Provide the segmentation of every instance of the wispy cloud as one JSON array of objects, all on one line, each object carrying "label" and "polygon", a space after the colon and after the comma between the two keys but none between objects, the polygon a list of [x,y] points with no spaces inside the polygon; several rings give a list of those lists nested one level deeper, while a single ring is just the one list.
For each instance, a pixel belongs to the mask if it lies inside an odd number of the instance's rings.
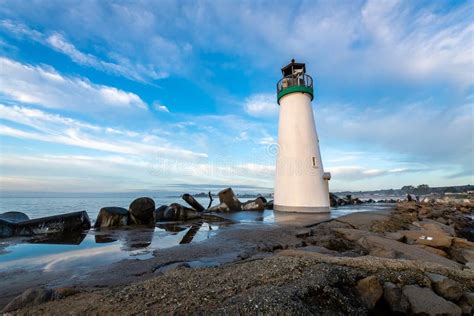
[{"label": "wispy cloud", "polygon": [[10,20],[1,20],[0,27],[7,31],[11,34],[17,36],[22,36],[47,46],[69,57],[74,62],[80,65],[94,68],[94,69],[115,75],[122,76],[129,79],[145,82],[152,80],[156,80],[168,77],[167,73],[163,71],[158,71],[151,66],[145,66],[139,63],[134,63],[119,54],[115,53],[114,58],[117,62],[105,61],[89,53],[84,53],[79,50],[60,33],[56,32],[50,32],[51,34],[44,34],[38,31],[31,29],[27,26],[21,23],[16,23]]},{"label": "wispy cloud", "polygon": [[8,58],[0,57],[0,93],[13,100],[25,103],[39,105],[48,108],[52,108],[86,112],[92,113],[97,112],[102,112],[111,108],[137,108],[146,109],[147,105],[138,95],[109,86],[95,84],[84,78],[63,76],[51,67],[47,66],[35,66],[18,62]]}]

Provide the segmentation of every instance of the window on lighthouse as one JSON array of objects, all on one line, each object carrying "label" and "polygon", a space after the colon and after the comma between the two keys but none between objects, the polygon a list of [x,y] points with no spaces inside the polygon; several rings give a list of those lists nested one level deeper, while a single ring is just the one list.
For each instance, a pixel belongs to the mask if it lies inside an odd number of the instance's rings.
[{"label": "window on lighthouse", "polygon": [[316,157],[312,157],[312,166],[313,168],[317,168],[316,159]]}]

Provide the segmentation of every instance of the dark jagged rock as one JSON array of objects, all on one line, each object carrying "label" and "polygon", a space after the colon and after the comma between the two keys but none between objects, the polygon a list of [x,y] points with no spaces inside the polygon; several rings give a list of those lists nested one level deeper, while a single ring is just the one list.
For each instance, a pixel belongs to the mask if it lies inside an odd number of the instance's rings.
[{"label": "dark jagged rock", "polygon": [[365,278],[358,281],[356,287],[357,292],[358,292],[361,299],[364,303],[369,309],[373,309],[375,305],[380,298],[383,294],[383,289],[378,280],[376,276],[370,276]]},{"label": "dark jagged rock", "polygon": [[265,209],[272,210],[273,210],[274,202],[275,201],[272,200],[268,201],[265,205]]},{"label": "dark jagged rock", "polygon": [[154,225],[156,221],[155,216],[155,204],[152,198],[145,197],[135,199],[130,205],[129,208],[130,219],[129,224],[146,225]]},{"label": "dark jagged rock", "polygon": [[104,207],[100,209],[100,210],[95,223],[94,227],[97,228],[115,227],[128,225],[128,219],[129,215],[128,211],[124,208],[118,207]]},{"label": "dark jagged rock", "polygon": [[205,209],[192,195],[188,194],[183,194],[182,197],[183,200],[194,209],[199,212],[203,212]]},{"label": "dark jagged rock", "polygon": [[29,217],[25,214],[21,212],[17,212],[13,211],[11,212],[7,212],[0,214],[0,219],[3,220],[7,221],[11,223],[18,223],[20,222],[29,220]]},{"label": "dark jagged rock", "polygon": [[161,215],[160,213],[160,218],[157,218],[157,221],[184,221],[189,220],[196,219],[200,218],[200,216],[195,210],[188,208],[185,207],[177,203],[173,203],[167,207]]},{"label": "dark jagged rock", "polygon": [[265,208],[266,202],[263,197],[259,197],[254,200],[251,200],[243,203],[242,206],[242,210],[245,211],[263,211]]},{"label": "dark jagged rock", "polygon": [[14,236],[31,236],[39,234],[60,234],[75,231],[89,230],[91,226],[89,217],[86,211],[80,211],[71,213],[52,216],[29,220],[14,224]]},{"label": "dark jagged rock", "polygon": [[164,217],[164,213],[165,211],[168,207],[168,205],[162,205],[156,209],[155,212],[155,217],[156,221],[158,221],[162,218]]},{"label": "dark jagged rock", "polygon": [[241,203],[234,193],[232,189],[233,188],[226,188],[218,193],[220,203],[224,203],[228,206],[229,210],[234,212],[239,211],[243,210],[242,209]]},{"label": "dark jagged rock", "polygon": [[387,303],[392,313],[400,313],[405,314],[408,310],[409,304],[405,296],[403,295],[402,290],[393,283],[387,281],[384,285],[384,299]]},{"label": "dark jagged rock", "polygon": [[442,275],[431,273],[427,273],[427,275],[430,279],[432,283],[432,286],[436,293],[444,298],[452,301],[456,301],[462,297],[463,293],[462,289],[460,284]]}]

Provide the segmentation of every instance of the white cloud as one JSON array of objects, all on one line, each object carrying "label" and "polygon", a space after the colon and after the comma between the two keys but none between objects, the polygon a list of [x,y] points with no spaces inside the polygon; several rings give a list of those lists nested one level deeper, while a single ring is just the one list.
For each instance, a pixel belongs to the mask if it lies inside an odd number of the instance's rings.
[{"label": "white cloud", "polygon": [[252,116],[259,117],[264,117],[273,116],[278,114],[278,105],[275,98],[275,95],[271,94],[257,94],[249,97],[245,100],[244,108],[245,112]]},{"label": "white cloud", "polygon": [[138,95],[108,86],[94,84],[85,79],[77,77],[67,77],[60,74],[50,67],[44,66],[36,66],[20,63],[7,58],[0,57],[0,93],[13,100],[25,103],[34,104],[49,108],[63,109],[75,111],[89,112],[90,113],[107,111],[113,108],[119,108],[126,109],[139,108],[146,109],[147,105]]},{"label": "white cloud", "polygon": [[163,112],[168,113],[170,112],[167,106],[166,106],[155,101],[153,104],[154,109],[159,112]]}]

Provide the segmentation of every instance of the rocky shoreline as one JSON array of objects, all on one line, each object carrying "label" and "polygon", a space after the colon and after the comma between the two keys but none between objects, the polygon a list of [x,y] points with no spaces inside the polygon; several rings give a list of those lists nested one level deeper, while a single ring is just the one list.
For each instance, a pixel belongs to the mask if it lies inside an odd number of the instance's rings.
[{"label": "rocky shoreline", "polygon": [[474,205],[472,200],[448,200],[429,202],[401,201],[390,212],[360,212],[306,226],[280,225],[236,225],[219,233],[217,237],[201,244],[179,246],[155,253],[154,258],[140,261],[126,260],[89,276],[88,280],[60,288],[30,288],[4,306],[4,312],[16,314],[65,314],[200,313],[239,314],[244,313],[329,314],[410,313],[416,315],[472,315],[474,300],[474,226],[472,218]]}]

